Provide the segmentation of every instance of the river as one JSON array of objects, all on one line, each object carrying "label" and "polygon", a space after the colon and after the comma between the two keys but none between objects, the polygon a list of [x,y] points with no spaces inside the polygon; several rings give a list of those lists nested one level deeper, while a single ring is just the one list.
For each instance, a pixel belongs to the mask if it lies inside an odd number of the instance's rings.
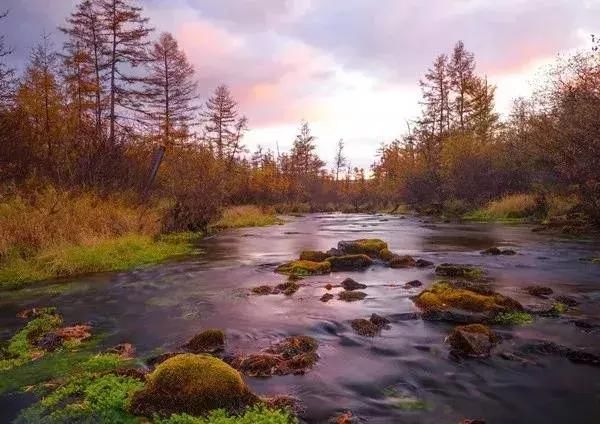
[{"label": "river", "polygon": [[[369,423],[458,423],[467,418],[483,418],[488,423],[600,423],[600,368],[577,364],[556,356],[537,356],[533,365],[502,359],[498,353],[533,340],[546,340],[572,347],[600,350],[600,333],[573,326],[572,319],[600,322],[600,266],[579,259],[599,255],[600,243],[563,239],[532,232],[531,227],[484,224],[430,223],[411,217],[353,214],[313,214],[289,219],[285,225],[227,231],[203,240],[199,246],[203,253],[192,257],[129,272],[91,275],[53,285],[55,292],[40,294],[34,289],[0,299],[0,336],[3,341],[24,324],[14,315],[24,308],[43,305],[56,306],[68,322],[90,322],[95,330],[106,334],[103,344],[110,346],[127,341],[135,345],[139,356],[151,355],[157,349],[176,350],[193,335],[207,328],[223,328],[227,334],[227,352],[248,352],[258,350],[288,335],[306,334],[319,340],[319,363],[305,375],[246,379],[258,394],[289,394],[302,400],[302,419],[309,423],[323,423],[339,412],[349,410]],[[448,262],[473,264],[484,268],[497,290],[528,304],[534,300],[521,289],[533,283],[551,287],[556,293],[575,297],[581,304],[560,318],[536,318],[532,325],[497,329],[504,339],[489,358],[457,361],[451,357],[443,340],[453,326],[449,324],[419,320],[395,321],[376,338],[361,337],[352,331],[349,320],[368,317],[373,313],[388,316],[416,310],[410,298],[421,290],[401,287],[407,281],[418,279],[426,286],[435,280],[433,268],[392,269],[377,265],[363,272],[338,273],[304,279],[302,288],[293,295],[249,296],[250,287],[283,282],[286,277],[273,273],[274,265],[297,257],[301,249],[327,250],[343,239],[380,238],[388,242],[392,251],[439,263]],[[368,285],[366,300],[352,303],[319,301],[326,283],[340,283],[346,276]],[[16,398],[5,397],[0,403],[0,423],[22,406]],[[514,256],[482,256],[479,251],[492,246],[510,247],[519,253]],[[398,398],[419,399],[421,407],[413,410],[398,407]]]}]

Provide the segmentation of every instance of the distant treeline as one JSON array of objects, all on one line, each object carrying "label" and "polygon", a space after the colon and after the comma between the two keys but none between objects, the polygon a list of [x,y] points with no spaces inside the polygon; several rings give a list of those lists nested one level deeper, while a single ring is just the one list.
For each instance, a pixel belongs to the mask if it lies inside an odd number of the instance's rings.
[{"label": "distant treeline", "polygon": [[[576,197],[573,209],[600,223],[600,58],[594,50],[557,61],[532,99],[517,99],[509,117],[502,122],[494,108],[495,86],[476,72],[474,55],[459,41],[451,53],[438,56],[422,79],[422,113],[405,136],[382,146],[371,170],[352,168],[346,160],[343,141],[338,141],[333,170],[315,153],[319,141],[303,121],[289,153],[260,149],[250,154],[242,142],[249,125],[226,85],[220,86],[204,101],[199,100],[208,93],[198,93],[193,67],[171,33],[155,34],[141,8],[132,0],[81,0],[61,28],[66,40],[61,49],[55,49],[47,34],[34,49],[23,75],[19,75],[5,63],[11,48],[0,38],[0,179],[5,191],[23,192],[50,185],[66,189],[132,193],[132,201],[144,201],[153,155],[160,146],[166,152],[150,191],[152,199],[167,199],[171,207],[162,222],[165,230],[204,229],[226,204],[256,203],[261,205],[308,204],[311,210],[339,209],[364,210],[406,204],[435,211],[465,212],[509,193],[536,193],[538,211],[543,215],[548,194]],[[12,16],[5,14],[0,17],[0,24]]]}]

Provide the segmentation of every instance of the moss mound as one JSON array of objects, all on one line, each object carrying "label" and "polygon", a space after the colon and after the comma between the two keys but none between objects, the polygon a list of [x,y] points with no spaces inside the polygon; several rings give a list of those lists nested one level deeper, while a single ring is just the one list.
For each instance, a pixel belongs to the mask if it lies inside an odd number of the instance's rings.
[{"label": "moss mound", "polygon": [[258,399],[249,389],[238,372],[221,360],[207,355],[183,354],[171,358],[159,365],[148,377],[147,386],[142,390],[134,394],[131,403],[131,411],[138,415],[151,416],[155,413],[164,416],[175,413],[186,413],[194,415],[204,415],[215,409],[224,409],[230,412],[240,411],[249,405],[255,404]]},{"label": "moss mound", "polygon": [[383,249],[379,252],[379,258],[386,262],[392,259],[392,258],[397,255],[395,254],[387,248]]},{"label": "moss mound", "polygon": [[499,341],[498,337],[486,326],[481,324],[470,324],[456,327],[448,337],[447,340],[454,352],[461,354],[472,356],[485,356],[489,355],[492,346]]},{"label": "moss mound", "polygon": [[473,312],[492,312],[497,313],[511,311],[520,311],[524,309],[518,302],[513,299],[494,292],[479,293],[473,290],[466,288],[459,284],[455,285],[451,282],[438,282],[428,289],[422,292],[412,300],[420,308],[426,311],[441,311],[451,308],[455,308]]},{"label": "moss mound", "polygon": [[225,334],[222,330],[216,329],[208,329],[194,336],[184,347],[194,353],[213,353],[224,349],[225,345]]},{"label": "moss mound", "polygon": [[326,260],[330,255],[324,252],[320,251],[313,251],[310,250],[306,251],[302,251],[299,258],[301,260],[303,260],[315,262],[322,262]]},{"label": "moss mound", "polygon": [[437,275],[442,276],[454,278],[476,279],[480,279],[484,274],[483,270],[480,269],[471,265],[455,264],[443,263],[437,267],[435,271]]},{"label": "moss mound", "polygon": [[277,267],[275,271],[282,274],[298,276],[316,275],[329,273],[331,270],[331,263],[327,261],[319,262],[310,261],[306,260],[296,260],[281,265]]},{"label": "moss mound", "polygon": [[328,258],[326,262],[331,264],[330,265],[331,270],[335,272],[340,271],[348,271],[361,270],[366,268],[372,265],[373,261],[368,255],[364,254],[348,254],[350,255],[335,256]]}]

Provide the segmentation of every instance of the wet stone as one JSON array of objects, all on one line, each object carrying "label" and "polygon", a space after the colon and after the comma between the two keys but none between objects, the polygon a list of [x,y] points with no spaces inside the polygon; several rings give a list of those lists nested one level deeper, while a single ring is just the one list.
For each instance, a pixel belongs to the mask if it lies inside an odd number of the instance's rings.
[{"label": "wet stone", "polygon": [[330,293],[327,293],[322,296],[321,295],[320,301],[326,303],[333,299],[334,297],[334,295]]},{"label": "wet stone", "polygon": [[529,294],[533,296],[540,297],[544,297],[553,294],[553,290],[549,287],[542,286],[538,285],[534,285],[530,286],[524,288],[525,291]]},{"label": "wet stone", "polygon": [[421,281],[417,280],[413,280],[408,282],[404,285],[404,288],[410,289],[411,288],[415,288],[419,287],[423,285]]},{"label": "wet stone", "polygon": [[363,289],[367,288],[367,285],[363,284],[357,282],[351,278],[346,278],[341,284],[342,287],[346,290],[350,291]]},{"label": "wet stone", "polygon": [[434,263],[430,261],[422,259],[418,259],[415,263],[415,266],[419,268],[424,268],[429,267],[434,265]]}]

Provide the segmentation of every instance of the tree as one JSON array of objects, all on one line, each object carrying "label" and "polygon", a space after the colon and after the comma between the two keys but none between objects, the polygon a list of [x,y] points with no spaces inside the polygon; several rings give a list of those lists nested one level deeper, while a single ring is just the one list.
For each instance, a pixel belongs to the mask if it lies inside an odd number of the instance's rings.
[{"label": "tree", "polygon": [[316,148],[315,142],[317,138],[312,135],[308,122],[304,121],[301,125],[299,132],[294,141],[291,153],[291,158],[293,173],[297,176],[305,177],[318,175],[324,163],[314,152]]},{"label": "tree", "polygon": [[108,33],[105,29],[102,19],[99,0],[84,0],[76,6],[75,10],[67,20],[68,26],[59,28],[68,37],[64,45],[65,51],[64,55],[66,64],[71,69],[69,81],[73,84],[72,88],[79,103],[78,107],[81,114],[85,114],[84,98],[91,94],[93,98],[92,105],[96,135],[98,139],[102,137],[102,122],[105,105],[105,92],[106,72],[109,66],[106,54],[108,47]]},{"label": "tree", "polygon": [[337,144],[335,157],[334,161],[335,165],[335,181],[338,181],[340,172],[346,165],[347,160],[343,153],[344,145],[343,139],[340,139]]},{"label": "tree", "polygon": [[[14,93],[15,77],[15,71],[5,63],[5,58],[12,53],[12,49],[8,48],[5,44],[5,39],[4,35],[0,35],[0,109],[5,108],[10,102]],[[8,16],[8,11],[0,13],[0,22]]]},{"label": "tree", "polygon": [[241,141],[243,135],[247,128],[247,119],[244,117],[238,118],[238,106],[226,85],[220,85],[215,90],[213,95],[207,100],[202,117],[206,120],[205,131],[207,140],[212,149],[216,148],[217,158],[221,160],[226,159],[231,161],[242,148]]},{"label": "tree", "polygon": [[109,144],[114,147],[116,140],[116,124],[121,116],[117,115],[117,106],[129,110],[136,109],[140,106],[135,103],[135,90],[130,86],[140,80],[131,74],[131,69],[135,68],[147,60],[145,50],[149,43],[148,36],[152,29],[147,27],[148,19],[141,16],[142,8],[132,4],[134,0],[99,0],[102,34],[107,40],[104,53],[107,57],[108,87],[109,97]]},{"label": "tree", "polygon": [[436,128],[438,137],[442,137],[443,133],[450,130],[450,113],[449,100],[451,84],[449,72],[448,58],[444,53],[436,58],[434,62],[433,67],[429,69],[425,75],[425,79],[420,81],[420,85],[423,93],[423,103],[425,107],[424,114],[422,121],[430,124],[432,136],[436,136]]},{"label": "tree", "polygon": [[464,130],[466,126],[469,113],[471,112],[471,106],[468,94],[472,87],[474,77],[475,63],[474,54],[466,50],[463,41],[458,41],[454,48],[452,56],[450,60],[449,68],[449,72],[451,87],[455,95],[453,103],[453,107],[457,124],[460,130]]},{"label": "tree", "polygon": [[170,33],[163,33],[149,52],[149,74],[144,80],[146,87],[143,93],[148,109],[145,114],[155,128],[159,130],[162,146],[171,147],[181,133],[178,129],[186,128],[194,119],[194,112],[198,109],[193,104],[196,88],[196,83],[193,79],[194,69],[188,61],[184,52],[180,50],[177,41]]},{"label": "tree", "polygon": [[497,126],[499,118],[494,105],[495,93],[496,87],[488,84],[487,78],[474,77],[470,85],[469,92],[470,98],[471,112],[468,123],[470,128],[483,140],[490,140]]}]

